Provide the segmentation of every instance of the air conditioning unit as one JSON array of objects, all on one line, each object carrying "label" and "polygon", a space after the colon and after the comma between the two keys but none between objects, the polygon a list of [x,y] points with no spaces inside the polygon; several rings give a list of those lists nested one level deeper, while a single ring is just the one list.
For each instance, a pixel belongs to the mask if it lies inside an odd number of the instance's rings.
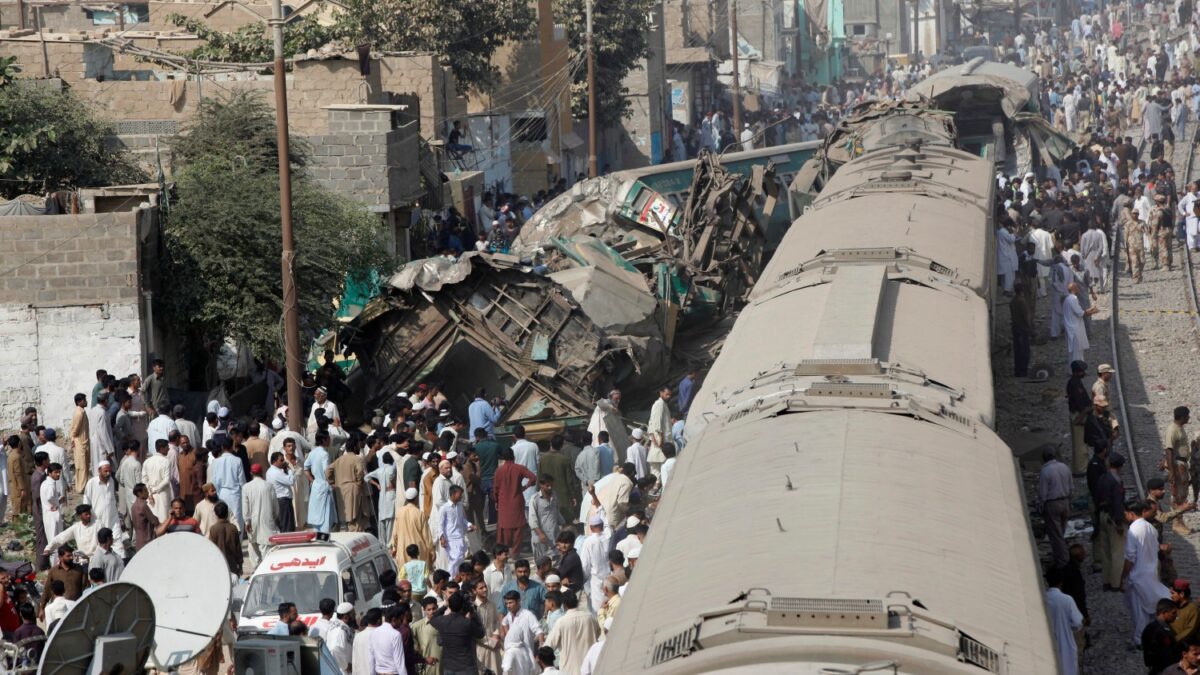
[{"label": "air conditioning unit", "polygon": [[301,672],[300,661],[300,643],[281,640],[240,640],[234,644],[234,662],[236,675],[297,675]]}]

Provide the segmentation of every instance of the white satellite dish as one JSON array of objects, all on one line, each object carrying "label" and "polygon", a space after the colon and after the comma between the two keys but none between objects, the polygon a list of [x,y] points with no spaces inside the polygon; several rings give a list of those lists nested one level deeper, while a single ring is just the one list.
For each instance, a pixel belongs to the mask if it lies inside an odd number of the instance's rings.
[{"label": "white satellite dish", "polygon": [[65,617],[56,623],[45,645],[37,673],[47,675],[83,675],[94,672],[137,672],[149,657],[154,645],[155,631],[155,607],[149,596],[142,588],[130,583],[116,582],[103,585],[90,593],[71,609]]},{"label": "white satellite dish", "polygon": [[163,669],[178,667],[198,657],[221,631],[228,617],[231,597],[230,574],[224,556],[216,546],[206,538],[192,533],[178,532],[165,535],[154,540],[132,558],[122,574],[121,580],[135,584],[144,589],[154,603],[157,623],[155,633],[154,662]]}]

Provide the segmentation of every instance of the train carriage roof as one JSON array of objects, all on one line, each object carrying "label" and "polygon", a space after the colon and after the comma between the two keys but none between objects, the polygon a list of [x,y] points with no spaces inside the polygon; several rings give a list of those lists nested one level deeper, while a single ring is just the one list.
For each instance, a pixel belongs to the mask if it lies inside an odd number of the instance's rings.
[{"label": "train carriage roof", "polygon": [[[1028,583],[1039,575],[1010,450],[989,430],[979,425],[972,435],[902,415],[848,409],[782,414],[767,421],[753,416],[712,424],[682,455],[655,519],[669,525],[652,528],[608,640],[624,648],[603,651],[600,673],[641,672],[664,632],[732,602],[750,588],[767,589],[774,597],[855,599],[886,598],[890,592],[907,592],[928,610],[1003,656],[1004,673],[1039,674],[1057,671],[1039,585]],[[724,649],[740,649],[741,667],[754,667],[757,659],[774,661],[771,644],[788,645],[794,663],[804,644],[829,656],[834,638],[818,635],[771,635],[758,633],[758,650],[740,641],[727,648],[720,645],[662,663],[655,672],[707,672],[706,659]],[[901,661],[901,672],[987,672],[949,660],[945,670],[922,669],[904,655],[904,639],[890,653]],[[861,664],[866,653],[847,648],[840,663]]]}]

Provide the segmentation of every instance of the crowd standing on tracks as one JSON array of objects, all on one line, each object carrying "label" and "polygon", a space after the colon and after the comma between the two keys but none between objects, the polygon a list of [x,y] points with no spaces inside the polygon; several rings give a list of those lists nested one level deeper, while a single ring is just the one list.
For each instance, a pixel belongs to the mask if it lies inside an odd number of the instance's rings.
[{"label": "crowd standing on tracks", "polygon": [[[1066,458],[1045,450],[1036,488],[1036,499],[1050,544],[1046,599],[1064,672],[1077,673],[1091,621],[1084,575],[1101,574],[1103,592],[1122,593],[1128,617],[1127,648],[1140,651],[1148,673],[1200,673],[1200,623],[1188,580],[1178,576],[1161,528],[1168,524],[1183,535],[1191,532],[1179,516],[1194,509],[1200,489],[1200,459],[1187,431],[1190,411],[1180,406],[1166,435],[1162,478],[1151,478],[1145,486],[1146,499],[1132,499],[1123,470],[1130,459],[1116,450],[1119,423],[1110,406],[1113,366],[1101,363],[1093,373],[1087,359],[1097,302],[1112,289],[1111,260],[1116,248],[1124,260],[1121,283],[1141,284],[1146,266],[1170,270],[1200,244],[1200,210],[1196,185],[1171,164],[1176,144],[1191,144],[1187,131],[1200,113],[1200,18],[1188,3],[1117,3],[1059,26],[1009,35],[1004,44],[1042,78],[1042,110],[1050,124],[1082,141],[1075,162],[1019,176],[997,175],[997,259],[1002,291],[1009,297],[1014,376],[1030,377],[1031,344],[1042,334],[1062,346],[1058,363],[1071,371],[1066,384],[1070,446]],[[1093,533],[1090,566],[1085,545],[1067,543],[1075,477],[1086,477]]]},{"label": "crowd standing on tracks", "polygon": [[[75,396],[76,410],[69,431],[39,425],[37,409],[28,408],[0,454],[10,514],[33,513],[38,570],[48,570],[42,597],[30,597],[0,570],[0,629],[9,641],[52,626],[91,588],[119,578],[125,562],[157,537],[180,531],[207,538],[223,552],[231,574],[240,580],[265,567],[276,544],[328,541],[339,532],[375,534],[395,565],[372,580],[382,605],[360,613],[348,598],[318,596],[324,589],[305,589],[277,598],[278,614],[270,633],[321,636],[345,673],[480,673],[591,672],[639,557],[642,544],[683,440],[683,415],[697,386],[696,372],[661,390],[647,418],[634,425],[623,418],[619,390],[598,402],[589,428],[534,441],[517,425],[507,440],[495,436],[505,403],[479,390],[469,406],[455,410],[439,383],[425,383],[397,395],[361,425],[345,421],[328,392],[341,373],[329,354],[327,364],[305,381],[306,427],[287,428],[287,400],[278,400],[268,419],[232,418],[227,408],[212,401],[200,426],[188,420],[161,384],[163,362],[146,378],[97,372],[93,391]],[[222,657],[220,635],[194,666],[194,672],[216,673]],[[28,648],[27,663],[36,663],[40,642]]]}]

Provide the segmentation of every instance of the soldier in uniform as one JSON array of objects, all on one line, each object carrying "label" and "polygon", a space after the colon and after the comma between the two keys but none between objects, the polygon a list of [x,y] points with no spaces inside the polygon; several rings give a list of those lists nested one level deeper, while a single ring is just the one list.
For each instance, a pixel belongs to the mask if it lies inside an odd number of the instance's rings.
[{"label": "soldier in uniform", "polygon": [[1169,270],[1173,269],[1171,242],[1174,237],[1174,230],[1173,221],[1168,205],[1168,196],[1163,194],[1155,194],[1155,205],[1152,209],[1149,220],[1157,251],[1156,270],[1164,266]]},{"label": "soldier in uniform", "polygon": [[1135,283],[1141,283],[1144,263],[1143,254],[1143,241],[1141,224],[1137,217],[1137,209],[1127,206],[1121,210],[1121,227],[1125,242],[1127,261],[1127,269],[1130,273]]}]

